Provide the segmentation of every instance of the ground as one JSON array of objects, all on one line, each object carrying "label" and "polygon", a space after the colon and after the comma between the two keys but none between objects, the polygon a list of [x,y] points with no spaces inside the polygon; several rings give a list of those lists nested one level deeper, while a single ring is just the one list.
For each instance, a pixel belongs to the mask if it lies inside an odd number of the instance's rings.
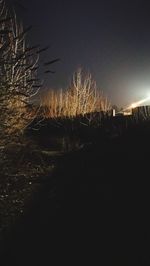
[{"label": "ground", "polygon": [[58,153],[47,153],[40,149],[33,141],[29,141],[29,139],[25,139],[22,143],[10,143],[3,148],[1,148],[0,155],[1,156],[0,165],[1,172],[0,179],[0,211],[1,215],[0,222],[0,226],[1,238],[6,228],[6,230],[15,223],[18,218],[23,215],[29,207],[30,203],[38,192],[40,188],[40,183],[44,182],[45,179],[50,176],[55,166],[54,160]]},{"label": "ground", "polygon": [[[61,263],[71,265],[75,262],[79,264],[87,264],[85,263],[104,265],[150,265],[149,246],[149,188],[148,184],[149,156],[149,126],[128,131],[120,137],[100,139],[81,146],[78,150],[52,157],[45,152],[40,151],[39,162],[43,157],[44,165],[44,171],[49,167],[46,176],[43,171],[42,176],[27,174],[26,185],[21,186],[27,188],[25,193],[28,204],[27,212],[15,223],[13,227],[1,242],[3,251],[1,257],[3,261],[3,265],[48,265],[46,264],[58,265],[58,259],[61,259]],[[35,182],[39,187],[34,190],[34,185],[28,183],[36,179],[41,181]],[[5,201],[8,210],[11,210],[12,201],[10,205]],[[18,200],[20,195],[14,184]],[[38,165],[38,159],[34,165]],[[22,180],[18,178],[18,184]],[[24,203],[24,197],[20,196]],[[53,170],[49,169],[54,165]]]}]

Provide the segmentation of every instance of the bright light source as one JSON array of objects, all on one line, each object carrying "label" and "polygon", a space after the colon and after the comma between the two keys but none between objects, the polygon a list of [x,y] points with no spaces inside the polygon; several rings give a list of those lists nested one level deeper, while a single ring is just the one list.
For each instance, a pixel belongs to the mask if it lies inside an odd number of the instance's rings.
[{"label": "bright light source", "polygon": [[132,103],[130,107],[132,108],[130,109],[133,109],[137,107],[137,104],[136,103]]},{"label": "bright light source", "polygon": [[131,104],[131,105],[124,109],[124,110],[133,109],[139,106],[143,103],[149,100],[150,100],[150,96],[148,97],[146,97],[146,98]]}]

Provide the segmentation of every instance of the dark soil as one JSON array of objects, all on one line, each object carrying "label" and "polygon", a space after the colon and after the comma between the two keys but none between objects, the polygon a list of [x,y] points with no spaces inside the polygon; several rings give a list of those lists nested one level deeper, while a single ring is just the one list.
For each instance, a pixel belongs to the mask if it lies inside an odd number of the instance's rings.
[{"label": "dark soil", "polygon": [[82,146],[82,149],[64,155],[56,160],[56,166],[54,172],[41,183],[39,192],[36,195],[36,200],[32,200],[28,211],[18,222],[1,243],[1,265],[5,266],[13,265],[17,266],[32,265],[52,265],[67,264],[86,265],[87,263],[91,265],[150,265],[150,257],[149,253],[150,247],[149,210],[150,206],[149,195],[149,168],[150,132],[149,128],[142,127],[126,133],[119,137],[109,139],[97,140],[91,144]]}]

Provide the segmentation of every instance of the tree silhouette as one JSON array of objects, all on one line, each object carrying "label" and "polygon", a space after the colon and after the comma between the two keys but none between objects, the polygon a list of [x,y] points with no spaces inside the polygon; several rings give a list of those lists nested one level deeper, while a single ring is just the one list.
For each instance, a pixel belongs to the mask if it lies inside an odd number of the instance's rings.
[{"label": "tree silhouette", "polygon": [[[22,25],[18,20],[15,11],[10,11],[6,6],[5,0],[1,0],[0,3],[0,133],[1,137],[8,136],[21,133],[31,121],[36,114],[33,110],[32,98],[37,94],[41,87],[42,83],[37,77],[37,72],[39,68],[38,62],[40,54],[45,51],[49,48],[49,46],[42,48],[38,45],[32,46],[27,45],[26,38],[27,33],[33,28],[30,26],[24,29]],[[60,59],[55,59],[44,63],[44,66],[46,67],[58,61]],[[43,73],[52,73],[54,72],[46,68]]]}]

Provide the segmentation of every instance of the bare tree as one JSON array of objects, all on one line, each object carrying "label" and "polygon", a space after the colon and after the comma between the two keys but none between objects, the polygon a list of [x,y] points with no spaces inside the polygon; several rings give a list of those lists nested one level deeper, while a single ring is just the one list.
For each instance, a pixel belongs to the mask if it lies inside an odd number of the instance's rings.
[{"label": "bare tree", "polygon": [[39,54],[36,52],[38,48],[37,46],[29,47],[26,42],[26,35],[30,28],[24,29],[23,28],[22,24],[17,21],[16,15],[14,11],[10,12],[6,6],[5,1],[1,0],[0,3],[0,135],[3,136],[9,135],[23,130],[32,118],[33,114],[31,111],[32,104],[31,103],[31,99],[39,90],[41,85],[37,77],[38,62]]},{"label": "bare tree", "polygon": [[94,111],[95,106],[97,99],[97,88],[96,83],[92,78],[91,74],[90,73],[86,74],[85,75],[81,69],[78,69],[77,72],[75,72],[73,76],[71,85],[70,89],[69,89],[72,96],[72,108],[74,109],[73,112],[74,115],[78,115],[80,114],[84,115],[93,111]]},{"label": "bare tree", "polygon": [[61,117],[59,116],[68,117],[74,117],[80,115],[84,116],[89,113],[96,112],[101,112],[101,111],[105,112],[109,111],[111,107],[110,103],[107,98],[103,95],[102,91],[98,89],[96,83],[92,78],[91,73],[84,73],[80,68],[74,74],[69,88],[64,91],[60,90],[58,91],[50,90],[42,96],[41,101],[41,105],[42,115],[46,117]]}]

